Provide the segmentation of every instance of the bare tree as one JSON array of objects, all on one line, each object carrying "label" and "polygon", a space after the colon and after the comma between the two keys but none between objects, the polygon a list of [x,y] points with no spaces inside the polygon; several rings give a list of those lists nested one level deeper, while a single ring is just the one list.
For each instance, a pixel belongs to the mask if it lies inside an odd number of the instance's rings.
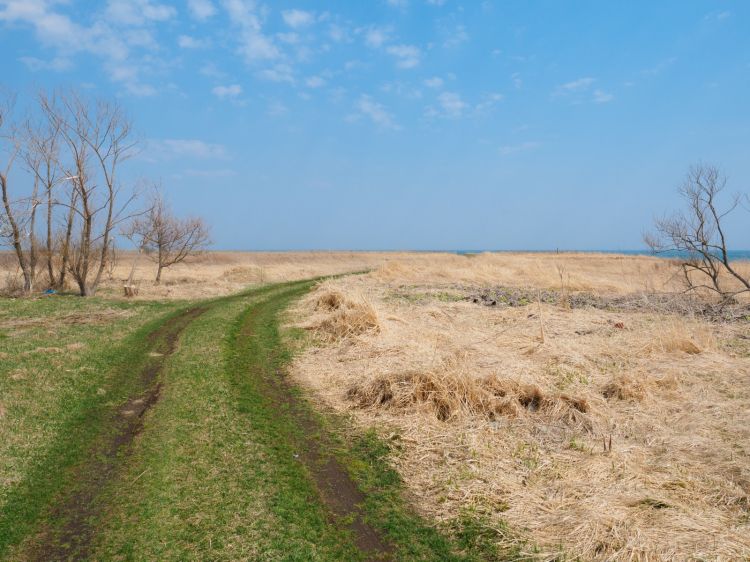
[{"label": "bare tree", "polygon": [[[688,290],[705,289],[718,294],[725,303],[740,293],[750,291],[750,280],[742,276],[734,267],[730,259],[723,220],[737,208],[741,200],[740,196],[733,196],[725,207],[720,204],[721,195],[726,186],[726,178],[717,167],[708,165],[698,165],[691,168],[679,192],[688,208],[670,217],[658,219],[655,224],[656,233],[644,236],[645,241],[655,252],[673,252],[680,258],[680,265]],[[723,279],[726,274],[735,281],[735,288],[729,288]]]},{"label": "bare tree", "polygon": [[187,257],[204,249],[210,242],[209,230],[204,220],[197,217],[190,217],[182,219],[175,216],[161,194],[157,193],[154,197],[148,211],[143,215],[135,219],[131,224],[127,235],[138,244],[139,248],[145,249],[157,263],[156,284],[160,283],[163,269],[184,261]]},{"label": "bare tree", "polygon": [[40,103],[51,127],[59,132],[61,141],[69,153],[70,163],[63,171],[66,177],[72,178],[73,190],[69,202],[60,204],[68,207],[72,219],[66,224],[70,229],[69,263],[67,267],[78,286],[81,296],[95,295],[107,266],[116,227],[129,218],[128,211],[136,196],[135,191],[125,195],[119,176],[120,165],[134,153],[137,144],[133,137],[131,123],[119,105],[102,100],[90,101],[74,92],[59,96],[59,102],[41,95]]},{"label": "bare tree", "polygon": [[[35,199],[38,183],[34,182],[34,191],[30,200],[15,201],[11,199],[10,190],[10,173],[16,160],[22,152],[22,145],[18,130],[10,121],[15,99],[7,95],[0,105],[0,131],[2,140],[7,152],[4,165],[0,171],[0,191],[3,207],[3,232],[4,238],[14,249],[23,277],[23,291],[26,295],[32,291],[34,282],[36,266],[36,256],[33,229],[35,225],[36,207]],[[27,245],[27,240],[31,240],[31,252]]]}]

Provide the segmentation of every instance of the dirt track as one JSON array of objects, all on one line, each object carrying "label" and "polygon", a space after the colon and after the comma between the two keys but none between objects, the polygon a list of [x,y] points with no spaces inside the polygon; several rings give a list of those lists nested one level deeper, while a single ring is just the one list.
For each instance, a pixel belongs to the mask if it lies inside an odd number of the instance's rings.
[{"label": "dirt track", "polygon": [[[84,461],[71,469],[68,487],[58,493],[46,510],[45,523],[27,542],[23,558],[36,561],[63,560],[86,560],[92,556],[100,522],[109,510],[107,490],[114,486],[131,456],[136,438],[144,429],[144,418],[160,398],[164,368],[170,355],[177,352],[180,335],[197,318],[225,299],[220,299],[187,309],[166,320],[146,337],[146,345],[127,400],[105,414]],[[231,298],[250,298],[250,304],[240,318],[241,328],[235,335],[232,345],[234,354],[243,357],[242,363],[227,361],[226,368],[229,375],[238,385],[249,384],[259,396],[261,403],[285,418],[290,431],[284,436],[268,436],[269,440],[285,438],[300,452],[292,462],[301,462],[318,492],[318,498],[333,526],[348,532],[364,560],[389,560],[393,558],[392,547],[365,521],[361,505],[366,500],[345,469],[331,453],[330,441],[324,429],[304,400],[287,380],[276,359],[283,351],[277,338],[269,340],[259,336],[258,331],[271,329],[276,334],[279,313],[291,299],[304,293],[311,285],[305,282],[265,288]],[[125,369],[118,376],[129,380],[134,374]]]}]

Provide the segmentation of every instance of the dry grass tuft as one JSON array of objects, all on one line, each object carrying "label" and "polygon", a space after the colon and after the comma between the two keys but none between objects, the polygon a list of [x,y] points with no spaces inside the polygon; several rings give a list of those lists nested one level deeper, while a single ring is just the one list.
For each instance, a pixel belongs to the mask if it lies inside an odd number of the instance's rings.
[{"label": "dry grass tuft", "polygon": [[691,355],[695,355],[716,349],[716,339],[707,327],[696,322],[689,322],[674,320],[657,332],[652,342],[646,346],[649,352],[684,353]]},{"label": "dry grass tuft", "polygon": [[541,416],[574,425],[590,426],[584,414],[589,411],[588,401],[563,394],[553,394],[544,392],[537,386],[499,377],[494,374],[477,378],[461,368],[459,360],[449,360],[438,369],[424,372],[415,371],[395,374],[381,374],[370,380],[357,381],[347,390],[347,397],[360,408],[388,408],[408,411],[417,408],[429,411],[439,422],[473,416],[493,421],[502,417],[517,417],[525,414]]},{"label": "dry grass tuft", "polygon": [[316,296],[314,308],[318,311],[323,311],[323,316],[307,328],[313,329],[318,336],[327,341],[332,342],[368,333],[376,333],[380,331],[381,327],[377,313],[371,303],[361,296],[347,297],[335,290],[323,289]]}]

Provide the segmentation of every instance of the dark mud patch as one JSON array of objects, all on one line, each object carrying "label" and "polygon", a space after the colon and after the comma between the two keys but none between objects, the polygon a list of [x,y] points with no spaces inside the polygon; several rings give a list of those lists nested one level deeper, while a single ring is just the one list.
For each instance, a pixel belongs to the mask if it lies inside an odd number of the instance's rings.
[{"label": "dark mud patch", "polygon": [[[335,447],[325,430],[301,397],[298,390],[282,370],[257,368],[251,375],[259,378],[259,387],[273,409],[282,412],[289,412],[297,433],[292,438],[298,451],[298,458],[306,467],[314,480],[322,502],[330,513],[335,524],[344,526],[352,535],[355,544],[368,560],[392,560],[394,549],[365,519],[363,506],[366,498],[352,479],[347,470],[332,453]],[[255,330],[265,302],[254,306],[245,317],[236,343],[240,348],[249,346],[246,342],[256,337]],[[275,363],[271,358],[267,364]]]},{"label": "dark mud patch", "polygon": [[168,320],[147,337],[150,347],[146,363],[137,374],[136,389],[125,403],[114,409],[84,461],[73,468],[69,480],[72,484],[58,496],[44,518],[52,524],[42,530],[32,541],[26,553],[25,559],[35,561],[82,560],[90,556],[91,547],[97,531],[98,522],[104,512],[105,503],[102,498],[105,488],[117,475],[120,467],[129,455],[132,443],[143,428],[144,416],[159,399],[161,388],[159,377],[167,357],[176,350],[180,334],[193,320],[205,312],[206,308],[192,308]]}]

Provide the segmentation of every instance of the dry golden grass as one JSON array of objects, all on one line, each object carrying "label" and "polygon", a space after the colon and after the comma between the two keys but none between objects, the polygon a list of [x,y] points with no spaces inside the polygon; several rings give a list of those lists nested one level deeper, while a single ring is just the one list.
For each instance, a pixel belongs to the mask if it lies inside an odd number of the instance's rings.
[{"label": "dry golden grass", "polygon": [[712,323],[688,316],[638,311],[624,312],[539,303],[516,307],[491,307],[455,299],[488,284],[562,289],[558,266],[562,261],[571,294],[583,289],[603,296],[676,289],[668,263],[648,258],[595,255],[502,255],[496,256],[395,257],[369,275],[331,280],[302,302],[293,314],[318,333],[327,316],[334,318],[345,302],[366,302],[379,328],[330,338],[297,358],[292,372],[327,406],[352,413],[357,423],[400,438],[402,446],[395,462],[422,511],[446,521],[462,507],[473,506],[509,523],[515,535],[540,546],[539,559],[551,559],[560,554],[594,560],[748,559],[750,555],[750,342],[746,323]]}]

